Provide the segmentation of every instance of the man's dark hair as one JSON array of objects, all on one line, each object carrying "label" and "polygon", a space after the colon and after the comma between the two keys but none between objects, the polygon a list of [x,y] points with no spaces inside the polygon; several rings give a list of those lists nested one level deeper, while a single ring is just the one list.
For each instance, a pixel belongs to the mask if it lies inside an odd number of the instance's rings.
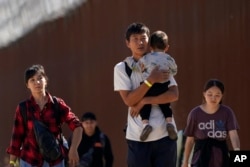
[{"label": "man's dark hair", "polygon": [[150,31],[149,29],[145,24],[141,23],[133,23],[129,25],[126,32],[125,36],[126,40],[130,41],[129,40],[131,35],[134,34],[140,34],[145,33],[149,36],[150,35]]},{"label": "man's dark hair", "polygon": [[94,113],[90,112],[86,112],[82,115],[81,120],[82,122],[88,120],[96,120],[96,117]]}]

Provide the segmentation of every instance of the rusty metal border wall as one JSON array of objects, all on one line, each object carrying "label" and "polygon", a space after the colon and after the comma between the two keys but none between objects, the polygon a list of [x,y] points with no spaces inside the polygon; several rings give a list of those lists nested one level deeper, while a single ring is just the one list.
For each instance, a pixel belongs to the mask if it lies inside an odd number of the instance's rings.
[{"label": "rusty metal border wall", "polygon": [[[175,58],[178,65],[178,72],[176,79],[179,85],[180,95],[178,102],[172,104],[176,121],[179,129],[184,129],[188,112],[195,106],[200,104],[201,100],[203,84],[210,78],[218,78],[225,83],[226,91],[223,103],[229,105],[234,110],[240,125],[241,130],[239,131],[242,149],[250,149],[250,134],[248,129],[249,113],[249,107],[248,103],[250,88],[249,66],[250,22],[250,1],[246,0],[237,1],[233,0],[219,0],[202,1],[198,0],[182,1],[159,0],[155,1],[131,0],[108,0],[104,1],[96,0],[90,0],[66,16],[51,22],[44,23],[22,38],[5,48],[0,49],[0,79],[1,123],[0,130],[2,135],[0,145],[0,157],[2,161],[6,155],[5,150],[9,142],[13,121],[13,117],[16,105],[22,100],[28,97],[28,92],[23,81],[23,74],[25,69],[32,64],[40,63],[44,65],[49,76],[49,91],[53,94],[63,98],[72,109],[79,117],[85,111],[95,111],[101,129],[110,137],[115,157],[115,167],[126,167],[126,143],[122,129],[126,121],[127,109],[118,94],[113,91],[113,68],[115,64],[131,54],[125,44],[124,33],[128,24],[137,21],[143,22],[149,26],[152,32],[159,29],[168,33],[170,46],[169,53]],[[65,133],[69,135],[69,130],[65,127]]]}]

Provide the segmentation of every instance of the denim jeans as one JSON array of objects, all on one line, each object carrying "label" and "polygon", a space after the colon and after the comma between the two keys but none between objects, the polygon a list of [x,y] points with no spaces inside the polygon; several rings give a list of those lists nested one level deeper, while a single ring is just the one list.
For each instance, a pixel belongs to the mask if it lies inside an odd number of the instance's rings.
[{"label": "denim jeans", "polygon": [[[54,166],[50,166],[48,162],[44,161],[44,163],[42,167],[65,167],[64,163],[64,159],[62,162]],[[21,159],[20,160],[20,167],[36,167],[34,166],[33,166],[26,162]]]}]

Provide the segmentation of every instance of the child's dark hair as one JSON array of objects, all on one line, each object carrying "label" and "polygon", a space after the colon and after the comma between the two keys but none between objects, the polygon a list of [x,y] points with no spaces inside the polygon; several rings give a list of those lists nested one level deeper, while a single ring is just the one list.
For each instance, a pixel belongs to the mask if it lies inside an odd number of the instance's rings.
[{"label": "child's dark hair", "polygon": [[28,81],[31,77],[32,77],[37,73],[39,72],[42,76],[44,76],[47,81],[48,81],[48,78],[46,74],[43,66],[39,64],[35,64],[37,65],[33,65],[27,69],[26,68],[25,75],[25,79],[24,77],[26,85]]},{"label": "child's dark hair", "polygon": [[152,34],[149,39],[149,45],[154,49],[159,49],[164,50],[168,45],[168,37],[166,33],[162,31],[156,31],[153,33]]},{"label": "child's dark hair", "polygon": [[145,33],[149,36],[150,35],[150,31],[149,29],[145,24],[141,23],[133,23],[129,25],[126,32],[125,36],[126,40],[130,41],[129,40],[131,35],[134,34],[140,34]]},{"label": "child's dark hair", "polygon": [[[206,91],[212,87],[215,86],[219,88],[222,94],[224,94],[224,85],[220,80],[216,79],[212,79],[208,80],[204,87],[203,91],[205,92]],[[223,101],[220,101],[220,105],[222,102]]]}]

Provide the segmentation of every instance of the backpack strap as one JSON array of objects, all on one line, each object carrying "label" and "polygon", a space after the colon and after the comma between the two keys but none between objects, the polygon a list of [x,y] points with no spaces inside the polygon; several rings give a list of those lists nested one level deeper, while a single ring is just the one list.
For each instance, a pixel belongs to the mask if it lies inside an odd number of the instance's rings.
[{"label": "backpack strap", "polygon": [[59,105],[58,98],[56,96],[52,96],[53,102],[53,107],[54,115],[56,119],[56,123],[59,129],[59,141],[63,146],[64,139],[62,131],[61,118],[62,111],[61,110]]},{"label": "backpack strap", "polygon": [[[130,79],[132,72],[132,70],[128,65],[126,61],[124,61],[125,66],[125,70],[127,74],[129,77]],[[123,132],[127,133],[126,132],[127,126],[127,122],[124,128],[123,127]]]},{"label": "backpack strap", "polygon": [[100,141],[103,147],[103,152],[105,147],[106,142],[104,133],[102,132],[100,132],[99,138],[100,136]]},{"label": "backpack strap", "polygon": [[[61,115],[61,111],[60,109],[58,100],[56,96],[51,97],[53,98],[53,104],[52,108],[53,106],[54,115],[56,119],[56,122],[59,128],[60,132],[61,133],[62,133],[62,129],[60,121]],[[26,129],[27,127],[27,113],[28,109],[27,111],[26,101],[24,101],[20,103],[19,104],[20,113],[24,121],[24,125]]]},{"label": "backpack strap", "polygon": [[58,100],[56,96],[54,96],[52,97],[53,101],[53,105],[54,115],[56,119],[56,122],[59,128],[61,128],[61,120],[60,122],[61,116],[61,112]]},{"label": "backpack strap", "polygon": [[19,104],[20,113],[23,119],[25,129],[26,127],[27,129],[27,112],[26,101],[24,101],[20,103]]},{"label": "backpack strap", "polygon": [[125,70],[127,74],[129,77],[129,79],[132,73],[132,70],[128,65],[126,61],[124,61],[125,65]]}]

